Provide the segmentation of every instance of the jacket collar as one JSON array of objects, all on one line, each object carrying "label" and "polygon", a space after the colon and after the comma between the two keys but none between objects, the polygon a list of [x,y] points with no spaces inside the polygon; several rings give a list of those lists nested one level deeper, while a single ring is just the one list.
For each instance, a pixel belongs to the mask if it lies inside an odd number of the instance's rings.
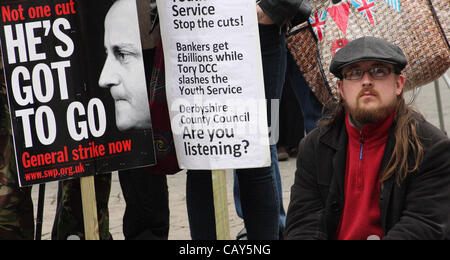
[{"label": "jacket collar", "polygon": [[342,142],[343,140],[341,139],[343,139],[347,140],[348,136],[345,125],[345,117],[341,117],[343,118],[338,119],[330,125],[324,126],[320,131],[319,141],[329,147],[335,150],[340,150],[346,148],[346,142]]},{"label": "jacket collar", "polygon": [[388,136],[395,116],[395,112],[392,112],[382,119],[375,122],[364,125],[361,129],[359,129],[351,123],[351,118],[349,114],[347,114],[345,119],[346,127],[348,133],[351,141],[359,143],[362,139],[366,144],[375,143],[385,142]]},{"label": "jacket collar", "polygon": [[[319,141],[323,144],[337,151],[340,150],[346,150],[347,146],[348,139],[348,135],[345,122],[346,118],[344,115],[342,118],[338,119],[330,125],[324,126],[320,131],[319,137]],[[389,122],[386,123],[391,127],[387,130],[389,134],[388,137],[387,144],[391,143],[392,149],[395,141],[393,137],[396,123],[395,116],[391,114],[389,116]],[[383,160],[382,165],[383,166],[387,165],[387,161]]]}]

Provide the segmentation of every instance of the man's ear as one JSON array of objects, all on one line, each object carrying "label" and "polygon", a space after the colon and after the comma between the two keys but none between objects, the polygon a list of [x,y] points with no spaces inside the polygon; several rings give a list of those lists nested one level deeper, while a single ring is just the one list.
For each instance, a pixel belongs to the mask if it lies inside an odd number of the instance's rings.
[{"label": "man's ear", "polygon": [[396,94],[399,95],[403,92],[404,84],[405,86],[405,77],[403,75],[399,75],[397,78],[396,83]]},{"label": "man's ear", "polygon": [[342,80],[338,80],[337,83],[339,93],[342,99],[343,97],[344,99],[343,86],[343,82]]}]

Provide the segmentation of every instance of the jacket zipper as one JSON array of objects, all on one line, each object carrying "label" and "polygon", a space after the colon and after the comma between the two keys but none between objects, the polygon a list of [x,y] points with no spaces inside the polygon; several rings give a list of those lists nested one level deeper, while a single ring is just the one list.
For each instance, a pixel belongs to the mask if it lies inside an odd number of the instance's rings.
[{"label": "jacket zipper", "polygon": [[358,170],[356,183],[359,190],[362,190],[363,188],[363,161],[362,163],[364,152],[364,138],[361,132],[360,139],[360,151],[359,160],[358,164],[359,164]]},{"label": "jacket zipper", "polygon": [[363,158],[363,152],[364,140],[362,137],[360,140],[361,147],[360,152],[360,156],[359,160],[361,161]]}]

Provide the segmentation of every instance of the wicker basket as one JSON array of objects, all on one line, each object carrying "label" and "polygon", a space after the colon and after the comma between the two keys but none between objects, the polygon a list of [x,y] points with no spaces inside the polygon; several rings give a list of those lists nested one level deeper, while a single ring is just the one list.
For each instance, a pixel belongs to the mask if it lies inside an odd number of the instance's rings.
[{"label": "wicker basket", "polygon": [[449,41],[450,33],[450,0],[427,0],[429,1],[433,11],[437,17],[437,19],[447,40],[447,44],[449,44],[450,40]]},{"label": "wicker basket", "polygon": [[[368,35],[383,38],[401,47],[407,56],[409,63],[404,72],[406,78],[405,89],[410,90],[433,81],[445,73],[450,66],[450,49],[443,30],[448,27],[448,11],[450,7],[449,0],[435,0],[440,2],[439,6],[432,6],[432,0],[346,0],[334,5],[331,0],[310,0],[313,10],[308,26],[298,27],[288,39],[288,46],[296,61],[315,94],[322,103],[326,105],[339,99],[337,88],[337,79],[329,71],[329,66],[335,52],[349,42],[357,38]],[[444,15],[446,21],[438,21],[437,17]]]}]

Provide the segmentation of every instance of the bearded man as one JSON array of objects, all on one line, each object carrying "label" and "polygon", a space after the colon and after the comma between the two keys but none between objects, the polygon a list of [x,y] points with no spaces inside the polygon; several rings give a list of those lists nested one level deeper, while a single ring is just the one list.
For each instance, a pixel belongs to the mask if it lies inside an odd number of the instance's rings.
[{"label": "bearded man", "polygon": [[331,117],[322,121],[318,128],[301,141],[299,150],[295,180],[291,190],[291,198],[287,216],[286,239],[326,239],[349,240],[382,239],[449,239],[450,230],[450,141],[445,134],[425,120],[421,115],[406,104],[403,95],[405,77],[400,73],[407,66],[407,59],[400,48],[382,39],[371,37],[363,37],[353,41],[337,52],[333,58],[329,71],[339,78],[338,85],[341,100]]}]

